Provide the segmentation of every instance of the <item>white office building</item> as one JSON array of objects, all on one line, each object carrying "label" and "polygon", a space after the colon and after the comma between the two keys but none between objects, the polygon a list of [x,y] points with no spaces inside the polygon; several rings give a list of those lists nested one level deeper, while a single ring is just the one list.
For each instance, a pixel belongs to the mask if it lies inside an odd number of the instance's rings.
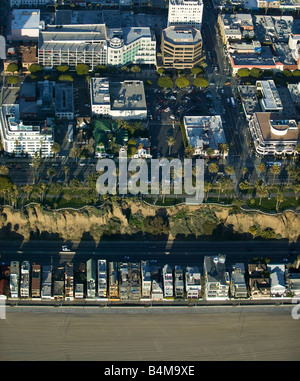
[{"label": "white office building", "polygon": [[168,26],[186,26],[188,25],[200,30],[201,30],[202,21],[203,13],[203,0],[169,0],[168,21]]},{"label": "white office building", "polygon": [[1,108],[0,132],[3,146],[6,153],[13,154],[20,156],[27,153],[29,157],[33,157],[40,152],[42,157],[52,157],[53,155],[51,148],[54,142],[53,131],[52,127],[50,125],[51,123],[46,119],[42,121],[35,121],[33,122],[21,120],[19,114],[19,104],[14,104],[10,105],[2,105]]},{"label": "white office building", "polygon": [[40,30],[43,30],[45,26],[43,21],[40,20],[40,9],[13,9],[11,15],[10,34],[8,34],[7,39],[14,41],[38,41],[39,35]]}]

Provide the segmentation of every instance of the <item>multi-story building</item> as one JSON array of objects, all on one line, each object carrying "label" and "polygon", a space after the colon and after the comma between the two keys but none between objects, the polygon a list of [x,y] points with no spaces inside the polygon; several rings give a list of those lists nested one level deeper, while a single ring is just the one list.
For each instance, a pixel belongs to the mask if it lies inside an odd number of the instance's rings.
[{"label": "multi-story building", "polygon": [[11,15],[10,34],[8,34],[7,39],[14,41],[37,41],[39,37],[39,31],[45,28],[44,22],[40,20],[40,9],[13,9]]},{"label": "multi-story building", "polygon": [[21,264],[21,271],[20,290],[20,297],[29,298],[30,284],[30,265],[29,261],[23,261]]},{"label": "multi-story building", "polygon": [[221,36],[224,44],[226,44],[231,41],[235,41],[240,40],[244,38],[254,38],[254,27],[252,18],[252,14],[243,14],[239,13],[229,14],[224,14],[220,13],[218,17],[218,24]]},{"label": "multi-story building", "polygon": [[286,296],[287,291],[287,287],[285,277],[285,265],[281,264],[269,264],[268,266],[267,264],[267,269],[270,273],[271,298],[272,297],[282,297]]},{"label": "multi-story building", "polygon": [[61,300],[64,298],[65,294],[65,270],[64,266],[59,266],[61,267],[54,267],[53,270],[52,274],[53,292],[53,298],[57,300]]},{"label": "multi-story building", "polygon": [[109,262],[109,299],[114,300],[119,300],[119,283],[118,270],[118,266],[117,262]]},{"label": "multi-story building", "polygon": [[96,298],[96,269],[95,262],[93,259],[89,259],[87,262],[86,268],[87,276],[87,298]]},{"label": "multi-story building", "polygon": [[253,114],[253,115],[249,122],[249,127],[255,149],[258,155],[264,156],[267,155],[296,155],[296,147],[300,142],[300,137],[299,133],[300,129],[300,123],[296,120],[283,118],[275,114],[264,112],[258,112]]},{"label": "multi-story building", "polygon": [[73,264],[71,263],[67,263],[65,267],[65,286],[64,284],[65,291],[65,299],[67,300],[71,300],[71,302],[74,298],[74,271]]},{"label": "multi-story building", "polygon": [[192,266],[188,266],[186,269],[185,274],[185,285],[187,296],[187,298],[200,298],[201,296],[201,278],[199,269],[195,266],[191,267]]},{"label": "multi-story building", "polygon": [[41,266],[39,265],[34,264],[32,265],[31,284],[31,297],[34,298],[40,298],[41,294]]},{"label": "multi-story building", "polygon": [[183,298],[184,296],[184,274],[182,269],[178,264],[174,269],[174,294],[176,298]]},{"label": "multi-story building", "polygon": [[249,287],[251,299],[259,299],[270,298],[271,294],[270,279],[269,274],[267,271],[267,265],[259,263],[260,264],[248,264],[249,283]]},{"label": "multi-story building", "polygon": [[107,53],[107,64],[109,65],[118,66],[130,64],[141,64],[156,65],[156,42],[154,33],[151,31],[150,27],[126,27],[124,28],[111,28],[107,29],[107,38],[108,42]]},{"label": "multi-story building", "polygon": [[191,26],[200,30],[201,30],[203,13],[203,0],[169,0],[168,21],[168,26]]},{"label": "multi-story building", "polygon": [[161,49],[162,55],[162,63],[164,67],[169,68],[183,69],[192,68],[200,63],[202,59],[202,46],[203,44],[200,30],[190,27],[171,26],[163,30],[162,35]]},{"label": "multi-story building", "polygon": [[141,297],[141,272],[140,263],[130,263],[130,284],[131,290],[130,296],[131,300],[139,300]]},{"label": "multi-story building", "polygon": [[91,110],[94,115],[100,115],[104,116],[110,114],[110,103],[109,82],[109,78],[100,78],[92,77],[90,83]]},{"label": "multi-story building", "polygon": [[150,270],[149,261],[141,261],[141,278],[142,276],[141,283],[141,294],[142,298],[150,298],[151,296],[151,274]]},{"label": "multi-story building", "polygon": [[166,264],[163,268],[163,282],[164,296],[165,298],[174,296],[173,274],[172,269],[170,265]]},{"label": "multi-story building", "polygon": [[219,157],[223,154],[225,158],[229,153],[221,151],[222,144],[226,144],[226,140],[225,136],[221,117],[218,115],[211,116],[184,116],[183,121],[186,134],[188,142],[194,149],[194,155],[201,156],[208,156],[208,148],[210,148],[211,152],[209,156]]},{"label": "multi-story building", "polygon": [[248,294],[248,292],[245,277],[245,268],[243,263],[236,263],[236,264],[232,266],[230,285],[230,289],[231,297],[236,298],[247,298]]},{"label": "multi-story building", "polygon": [[17,261],[11,261],[10,268],[10,297],[13,298],[17,298],[19,297],[20,281],[20,269],[19,262]]},{"label": "multi-story building", "polygon": [[219,255],[214,257],[212,256],[204,256],[204,266],[205,288],[205,294],[207,300],[214,299],[229,299],[229,283],[230,281],[228,272],[226,272],[225,264],[226,256],[224,255]]},{"label": "multi-story building", "polygon": [[107,265],[106,260],[102,259],[99,259],[98,262],[98,298],[107,298]]},{"label": "multi-story building", "polygon": [[131,276],[129,266],[129,264],[123,262],[119,264],[119,296],[120,300],[129,300],[130,298],[130,294]]},{"label": "multi-story building", "polygon": [[55,114],[56,118],[60,119],[64,119],[73,120],[74,118],[74,113],[73,90],[73,84],[71,83],[56,83],[55,86]]},{"label": "multi-story building", "polygon": [[16,7],[20,8],[25,7],[35,7],[39,8],[41,6],[45,6],[49,4],[53,4],[57,1],[53,0],[10,0],[10,5],[12,8]]},{"label": "multi-story building", "polygon": [[40,31],[39,38],[38,60],[40,64],[47,68],[52,68],[64,64],[73,69],[79,64],[84,64],[88,65],[90,69],[94,69],[98,65],[107,65],[107,52],[106,29],[105,24],[89,25],[66,25],[52,26],[48,25],[46,30]]},{"label": "multi-story building", "polygon": [[261,81],[256,81],[256,89],[258,96],[259,102],[261,106],[263,112],[268,112],[272,113],[281,114],[283,110],[283,106],[280,97],[279,93],[273,80],[263,80]]},{"label": "multi-story building", "polygon": [[1,137],[5,153],[13,154],[20,156],[27,153],[29,157],[33,157],[37,154],[43,157],[52,157],[53,155],[51,148],[54,142],[52,123],[46,119],[41,121],[33,120],[34,121],[22,120],[20,119],[19,104],[13,104],[9,105],[1,105],[0,128]]},{"label": "multi-story building", "polygon": [[151,299],[155,301],[161,301],[165,298],[164,297],[163,283],[160,269],[156,266],[151,266],[150,270],[151,272],[151,277],[152,281],[151,288]]},{"label": "multi-story building", "polygon": [[52,266],[50,265],[43,265],[42,269],[42,273],[41,292],[41,298],[44,299],[51,299],[52,297]]}]

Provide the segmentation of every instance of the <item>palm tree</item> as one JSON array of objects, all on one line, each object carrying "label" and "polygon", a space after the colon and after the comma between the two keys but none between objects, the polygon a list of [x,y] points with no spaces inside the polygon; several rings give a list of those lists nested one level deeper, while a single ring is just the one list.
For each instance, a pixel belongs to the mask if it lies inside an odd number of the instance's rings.
[{"label": "palm tree", "polygon": [[192,145],[188,145],[185,149],[185,153],[186,157],[191,158],[193,156],[194,152],[194,147]]},{"label": "palm tree", "polygon": [[208,168],[209,173],[210,173],[214,175],[217,173],[218,173],[219,167],[216,163],[211,163]]},{"label": "palm tree", "polygon": [[247,167],[243,167],[241,171],[242,171],[243,178],[243,180],[245,176],[248,171],[248,168]]},{"label": "palm tree", "polygon": [[171,154],[171,150],[172,146],[175,144],[175,138],[173,137],[169,137],[168,141],[167,141],[169,148],[169,157]]},{"label": "palm tree", "polygon": [[63,167],[63,168],[65,176],[65,183],[67,183],[67,175],[69,171],[69,167],[66,165],[64,166]]},{"label": "palm tree", "polygon": [[55,159],[56,157],[56,156],[59,152],[60,151],[60,147],[59,143],[55,142],[54,142],[51,148],[51,150],[54,154]]},{"label": "palm tree", "polygon": [[209,192],[213,187],[212,183],[207,181],[205,181],[204,184],[204,191],[206,194],[206,195],[205,199],[207,200]]},{"label": "palm tree", "polygon": [[293,187],[292,187],[295,194],[296,200],[298,200],[300,191],[300,183],[296,183],[298,184],[294,184]]},{"label": "palm tree", "polygon": [[30,193],[32,192],[32,186],[28,184],[27,183],[24,187],[24,190],[27,195],[27,200],[29,200]]},{"label": "palm tree", "polygon": [[0,175],[4,175],[5,176],[9,174],[9,169],[4,165],[3,164],[0,168]]},{"label": "palm tree", "polygon": [[47,170],[47,174],[50,178],[50,185],[52,182],[53,177],[57,174],[56,170],[54,168],[50,168]]},{"label": "palm tree", "polygon": [[283,192],[278,191],[276,197],[276,211],[278,212],[279,207],[282,202],[284,201],[284,197],[282,193]]},{"label": "palm tree", "polygon": [[280,168],[277,164],[273,164],[270,170],[270,171],[273,175],[273,184],[272,182],[273,186],[275,181],[275,176],[280,174],[281,170]]},{"label": "palm tree", "polygon": [[262,176],[260,175],[266,172],[266,167],[264,163],[259,163],[256,168],[260,176]]},{"label": "palm tree", "polygon": [[234,173],[234,168],[231,166],[226,166],[225,169],[225,173],[229,176]]},{"label": "palm tree", "polygon": [[80,148],[76,146],[73,146],[70,151],[70,157],[72,157],[77,163],[77,160],[80,154]]},{"label": "palm tree", "polygon": [[219,147],[221,154],[222,152],[223,157],[223,161],[224,161],[226,153],[230,152],[229,151],[229,147],[227,143],[220,143]]},{"label": "palm tree", "polygon": [[256,188],[256,192],[260,200],[259,205],[261,205],[261,202],[263,197],[267,197],[268,196],[268,192],[267,187],[263,184],[258,184]]},{"label": "palm tree", "polygon": [[40,165],[40,162],[36,159],[34,159],[32,163],[33,164],[34,172],[34,183],[36,182],[37,172],[38,169]]},{"label": "palm tree", "polygon": [[289,187],[290,181],[290,177],[296,174],[296,170],[294,164],[290,163],[286,168],[288,175],[288,180],[287,184]]}]

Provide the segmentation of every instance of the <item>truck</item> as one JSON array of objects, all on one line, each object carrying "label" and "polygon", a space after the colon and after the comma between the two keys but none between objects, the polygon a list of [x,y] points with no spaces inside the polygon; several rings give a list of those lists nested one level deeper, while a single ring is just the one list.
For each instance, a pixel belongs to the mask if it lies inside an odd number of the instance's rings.
[{"label": "truck", "polygon": [[71,123],[69,123],[68,128],[68,142],[71,143],[73,142],[73,133],[74,135],[73,128],[73,124]]},{"label": "truck", "polygon": [[231,97],[231,104],[233,108],[236,106],[235,102],[234,97]]}]

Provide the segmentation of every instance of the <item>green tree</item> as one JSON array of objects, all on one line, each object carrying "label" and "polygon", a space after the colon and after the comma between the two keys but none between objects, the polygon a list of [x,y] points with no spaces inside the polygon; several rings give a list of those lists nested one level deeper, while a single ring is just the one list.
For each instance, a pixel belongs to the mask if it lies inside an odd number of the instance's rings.
[{"label": "green tree", "polygon": [[268,192],[267,188],[264,184],[260,184],[256,186],[256,193],[260,200],[259,203],[260,206],[261,204],[262,198],[264,198],[268,196]]},{"label": "green tree", "polygon": [[77,74],[80,75],[87,75],[89,73],[89,69],[88,65],[84,64],[81,63],[81,64],[76,65],[75,69]]},{"label": "green tree", "polygon": [[249,69],[245,68],[240,68],[242,69],[238,69],[237,74],[239,77],[248,77],[249,75]]},{"label": "green tree", "polygon": [[277,192],[276,199],[276,211],[278,212],[280,204],[285,200],[283,195],[282,192]]},{"label": "green tree", "polygon": [[199,77],[194,79],[193,84],[194,85],[199,88],[206,88],[208,86],[208,82],[205,78]]},{"label": "green tree", "polygon": [[19,82],[19,78],[16,76],[11,76],[7,78],[6,82],[11,85],[17,84]]},{"label": "green tree", "polygon": [[173,86],[173,82],[171,78],[167,76],[163,76],[158,79],[158,86],[164,88],[172,88]]},{"label": "green tree", "polygon": [[50,178],[50,183],[51,185],[54,175],[55,177],[57,173],[55,169],[51,167],[49,169],[48,167],[47,174]]},{"label": "green tree", "polygon": [[242,191],[246,191],[246,190],[250,189],[250,184],[247,180],[243,180],[239,185],[239,189]]},{"label": "green tree", "polygon": [[182,88],[187,87],[190,83],[190,82],[187,78],[183,76],[179,76],[176,80],[175,83],[178,87]]},{"label": "green tree", "polygon": [[200,73],[202,72],[202,69],[199,67],[195,67],[191,68],[191,74],[195,77]]},{"label": "green tree", "polygon": [[234,173],[234,168],[231,166],[226,166],[225,169],[225,173],[230,176],[230,175]]},{"label": "green tree", "polygon": [[4,165],[3,164],[0,168],[0,175],[3,176],[7,176],[9,174],[9,170],[8,167],[7,167]]},{"label": "green tree", "polygon": [[273,175],[273,185],[275,181],[275,176],[280,174],[281,170],[279,166],[276,164],[275,164],[271,166],[270,171]]},{"label": "green tree", "polygon": [[169,149],[169,157],[171,154],[171,149],[172,147],[175,143],[175,138],[173,137],[169,137],[168,141],[167,141]]},{"label": "green tree", "polygon": [[60,144],[56,142],[54,142],[51,148],[51,150],[54,154],[55,159],[56,157],[56,156],[60,151]]},{"label": "green tree", "polygon": [[229,152],[229,147],[227,143],[220,143],[219,145],[219,149],[222,154],[223,158],[223,160],[225,159],[225,155]]},{"label": "green tree", "polygon": [[242,171],[243,178],[243,180],[245,176],[248,171],[248,168],[247,167],[243,167],[241,171]]},{"label": "green tree", "polygon": [[249,76],[256,78],[258,78],[262,75],[262,71],[260,69],[256,68],[252,68],[249,72]]},{"label": "green tree", "polygon": [[188,145],[185,149],[185,155],[187,158],[191,158],[194,154],[194,147],[192,145]]},{"label": "green tree", "polygon": [[69,69],[68,65],[60,65],[56,67],[56,70],[63,73],[67,72]]},{"label": "green tree", "polygon": [[219,169],[219,166],[215,163],[211,163],[208,167],[208,169],[209,173],[214,175],[218,173]]},{"label": "green tree", "polygon": [[17,64],[13,63],[11,63],[7,65],[6,70],[7,71],[13,73],[15,73],[19,69]]},{"label": "green tree", "polygon": [[43,67],[39,64],[31,64],[28,69],[31,73],[35,73],[39,72],[43,70]]},{"label": "green tree", "polygon": [[59,76],[58,80],[62,82],[73,82],[74,80],[72,76],[71,75],[63,74]]},{"label": "green tree", "polygon": [[266,172],[266,167],[264,163],[259,163],[256,167],[257,170],[260,176]]}]

